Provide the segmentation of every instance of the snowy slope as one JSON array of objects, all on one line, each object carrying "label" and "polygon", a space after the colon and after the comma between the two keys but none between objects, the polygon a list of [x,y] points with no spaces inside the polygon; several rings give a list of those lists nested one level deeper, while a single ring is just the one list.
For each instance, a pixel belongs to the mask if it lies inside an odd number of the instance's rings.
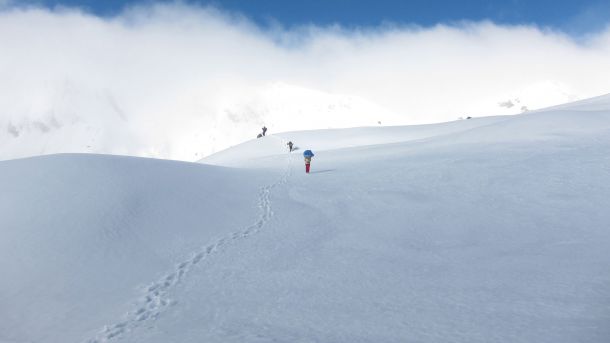
[{"label": "snowy slope", "polygon": [[[605,116],[610,110],[610,94],[590,99],[516,116],[506,116],[484,117],[438,124],[384,127],[363,127],[346,129],[303,131],[281,133],[260,139],[254,139],[230,148],[202,159],[201,162],[208,164],[227,165],[243,165],[261,158],[278,154],[286,150],[285,142],[292,141],[298,149],[331,150],[355,147],[406,142],[444,141],[452,145],[456,143],[482,143],[489,140],[496,142],[534,141],[551,137],[555,135],[582,135],[603,131],[605,124]],[[279,140],[285,144],[278,144]]]},{"label": "snowy slope", "polygon": [[295,150],[312,149],[316,151],[325,150],[331,150],[354,147],[416,141],[458,132],[462,132],[478,127],[507,120],[507,117],[487,117],[446,123],[440,125],[436,124],[413,126],[375,127],[361,127],[345,129],[335,129],[289,132],[272,135],[259,139],[254,139],[222,151],[202,159],[201,162],[208,164],[229,165],[235,165],[242,166],[253,160],[253,166],[261,165],[259,160],[264,157],[268,157],[287,152],[286,142],[293,141]]},{"label": "snowy slope", "polygon": [[[80,342],[86,333],[114,320],[118,312],[128,311],[133,299],[141,298],[138,305],[146,310],[139,315],[154,316],[164,305],[163,294],[151,294],[144,288],[165,276],[170,276],[175,264],[188,261],[209,242],[239,228],[247,228],[257,217],[257,183],[266,179],[254,173],[232,171],[224,168],[166,161],[96,155],[57,155],[45,157],[10,161],[0,163],[0,175],[4,181],[0,195],[0,244],[2,277],[0,283],[0,342]],[[225,214],[233,209],[240,209],[229,217]],[[142,300],[153,295],[149,301]]]},{"label": "snowy slope", "polygon": [[[397,128],[403,131],[406,142],[373,146],[355,141],[349,129],[325,138],[340,150],[314,150],[313,175],[303,175],[301,164],[284,194],[278,196],[278,229],[274,233],[293,243],[282,252],[269,254],[269,262],[290,255],[289,251],[299,251],[298,256],[268,268],[265,275],[279,273],[280,287],[270,280],[259,287],[272,294],[289,294],[271,304],[257,302],[260,321],[244,334],[250,341],[266,327],[265,341],[301,338],[305,341],[528,342],[607,342],[610,338],[610,295],[608,267],[610,239],[609,187],[610,169],[610,97],[606,97],[556,110],[518,116],[477,120],[432,126]],[[304,150],[324,139],[324,132],[286,134]],[[231,151],[225,163],[232,165],[252,154],[247,150],[239,160],[237,151]],[[372,130],[365,135],[383,142],[390,137]],[[263,166],[280,165],[282,158],[265,157]],[[469,125],[451,133],[446,125]],[[223,153],[211,157],[218,163]],[[268,312],[277,316],[272,320],[266,319]],[[289,203],[300,203],[299,212]],[[248,319],[232,314],[244,322],[251,323]],[[290,225],[295,218],[301,225]],[[255,166],[253,159],[244,164]]]},{"label": "snowy slope", "polygon": [[[509,117],[492,117],[421,126],[289,132],[250,141],[202,160],[209,165],[95,155],[64,155],[0,162],[0,176],[7,181],[0,194],[1,235],[0,342],[515,342],[607,342],[610,338],[610,250],[610,156],[610,96],[564,107]],[[301,154],[304,149],[314,149],[313,173],[305,175]],[[289,155],[284,143],[291,139],[300,149]]]},{"label": "snowy slope", "polygon": [[547,109],[541,110],[535,112],[545,112],[561,110],[572,111],[610,111],[610,93],[605,95],[599,96],[592,98],[561,105],[551,107]]}]

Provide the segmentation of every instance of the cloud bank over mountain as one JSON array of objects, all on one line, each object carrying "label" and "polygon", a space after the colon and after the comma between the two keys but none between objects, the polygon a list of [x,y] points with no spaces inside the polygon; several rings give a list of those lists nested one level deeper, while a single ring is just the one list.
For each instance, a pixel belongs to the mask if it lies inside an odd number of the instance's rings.
[{"label": "cloud bank over mountain", "polygon": [[243,16],[208,7],[198,7],[182,4],[162,4],[133,7],[112,18],[101,18],[76,9],[65,8],[50,10],[33,6],[22,7],[0,0],[0,94],[0,159],[59,152],[95,152],[194,160],[255,136],[263,124],[273,132],[304,129],[386,124],[413,124],[445,121],[467,116],[511,114],[607,93],[610,76],[610,30],[576,40],[563,33],[533,26],[500,26],[490,22],[465,22],[428,28],[388,25],[376,28],[347,29],[338,26],[261,29]]}]

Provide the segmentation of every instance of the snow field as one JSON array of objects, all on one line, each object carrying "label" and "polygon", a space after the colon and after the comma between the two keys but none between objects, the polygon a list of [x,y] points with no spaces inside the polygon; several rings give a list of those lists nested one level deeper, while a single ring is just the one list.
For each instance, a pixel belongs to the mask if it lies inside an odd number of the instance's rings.
[{"label": "snow field", "polygon": [[[608,271],[610,236],[610,98],[603,97],[567,106],[511,117],[492,117],[421,126],[288,132],[250,141],[204,159],[201,164],[96,155],[60,155],[0,162],[0,176],[5,181],[0,197],[0,255],[0,319],[0,341],[23,342],[441,342],[607,342],[610,337],[610,275]],[[304,149],[313,149],[312,174],[305,174],[301,154]],[[285,143],[290,139],[299,149],[289,155]]]}]

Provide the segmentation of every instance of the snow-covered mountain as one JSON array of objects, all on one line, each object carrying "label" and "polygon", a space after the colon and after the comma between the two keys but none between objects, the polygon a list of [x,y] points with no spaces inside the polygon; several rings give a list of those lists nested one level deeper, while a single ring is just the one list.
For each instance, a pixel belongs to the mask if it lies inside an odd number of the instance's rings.
[{"label": "snow-covered mountain", "polygon": [[156,106],[142,106],[139,96],[70,82],[51,83],[40,90],[30,90],[26,93],[43,94],[38,98],[17,100],[9,98],[0,101],[0,160],[56,153],[98,153],[175,159],[193,161],[256,136],[265,124],[271,132],[324,128],[338,128],[380,125],[395,125],[401,122],[396,113],[359,97],[341,94],[333,94],[283,83],[273,83],[238,89],[217,90],[215,106],[211,107],[205,100],[210,96],[209,91],[194,89],[184,90],[184,94],[156,99]]},{"label": "snow-covered mountain", "polygon": [[[57,153],[87,153],[110,154],[194,161],[257,136],[263,126],[267,127],[270,133],[304,130],[430,123],[432,116],[415,108],[400,111],[382,106],[368,99],[348,94],[333,93],[297,85],[278,82],[236,86],[220,86],[216,89],[200,88],[196,85],[184,85],[163,94],[143,94],[137,87],[125,89],[119,85],[103,86],[86,81],[71,80],[70,78],[31,83],[4,90],[7,96],[0,98],[0,160],[19,158]],[[477,116],[481,113],[516,114],[551,104],[559,104],[575,99],[553,83],[523,89],[475,102],[467,106],[463,104],[450,105],[453,118],[438,114],[443,118],[450,120],[460,117]],[[412,94],[404,94],[409,98],[417,98]]]},{"label": "snow-covered mountain", "polygon": [[[64,154],[0,162],[0,177],[4,180],[0,194],[0,342],[15,342],[511,342],[607,342],[610,338],[610,274],[608,270],[610,235],[610,95],[568,105],[514,116],[476,118],[432,125],[286,132],[252,140],[201,160],[201,164],[115,156]],[[312,174],[305,174],[301,154],[304,149],[313,149]],[[299,148],[290,155],[285,145],[289,139]]]}]

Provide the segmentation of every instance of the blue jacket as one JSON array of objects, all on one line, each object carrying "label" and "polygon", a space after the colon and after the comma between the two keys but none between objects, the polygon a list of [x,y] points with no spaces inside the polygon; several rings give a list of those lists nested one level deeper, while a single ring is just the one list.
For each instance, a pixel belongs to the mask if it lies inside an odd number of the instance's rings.
[{"label": "blue jacket", "polygon": [[303,152],[303,156],[306,157],[313,157],[314,155],[312,151],[310,150],[306,150]]}]

